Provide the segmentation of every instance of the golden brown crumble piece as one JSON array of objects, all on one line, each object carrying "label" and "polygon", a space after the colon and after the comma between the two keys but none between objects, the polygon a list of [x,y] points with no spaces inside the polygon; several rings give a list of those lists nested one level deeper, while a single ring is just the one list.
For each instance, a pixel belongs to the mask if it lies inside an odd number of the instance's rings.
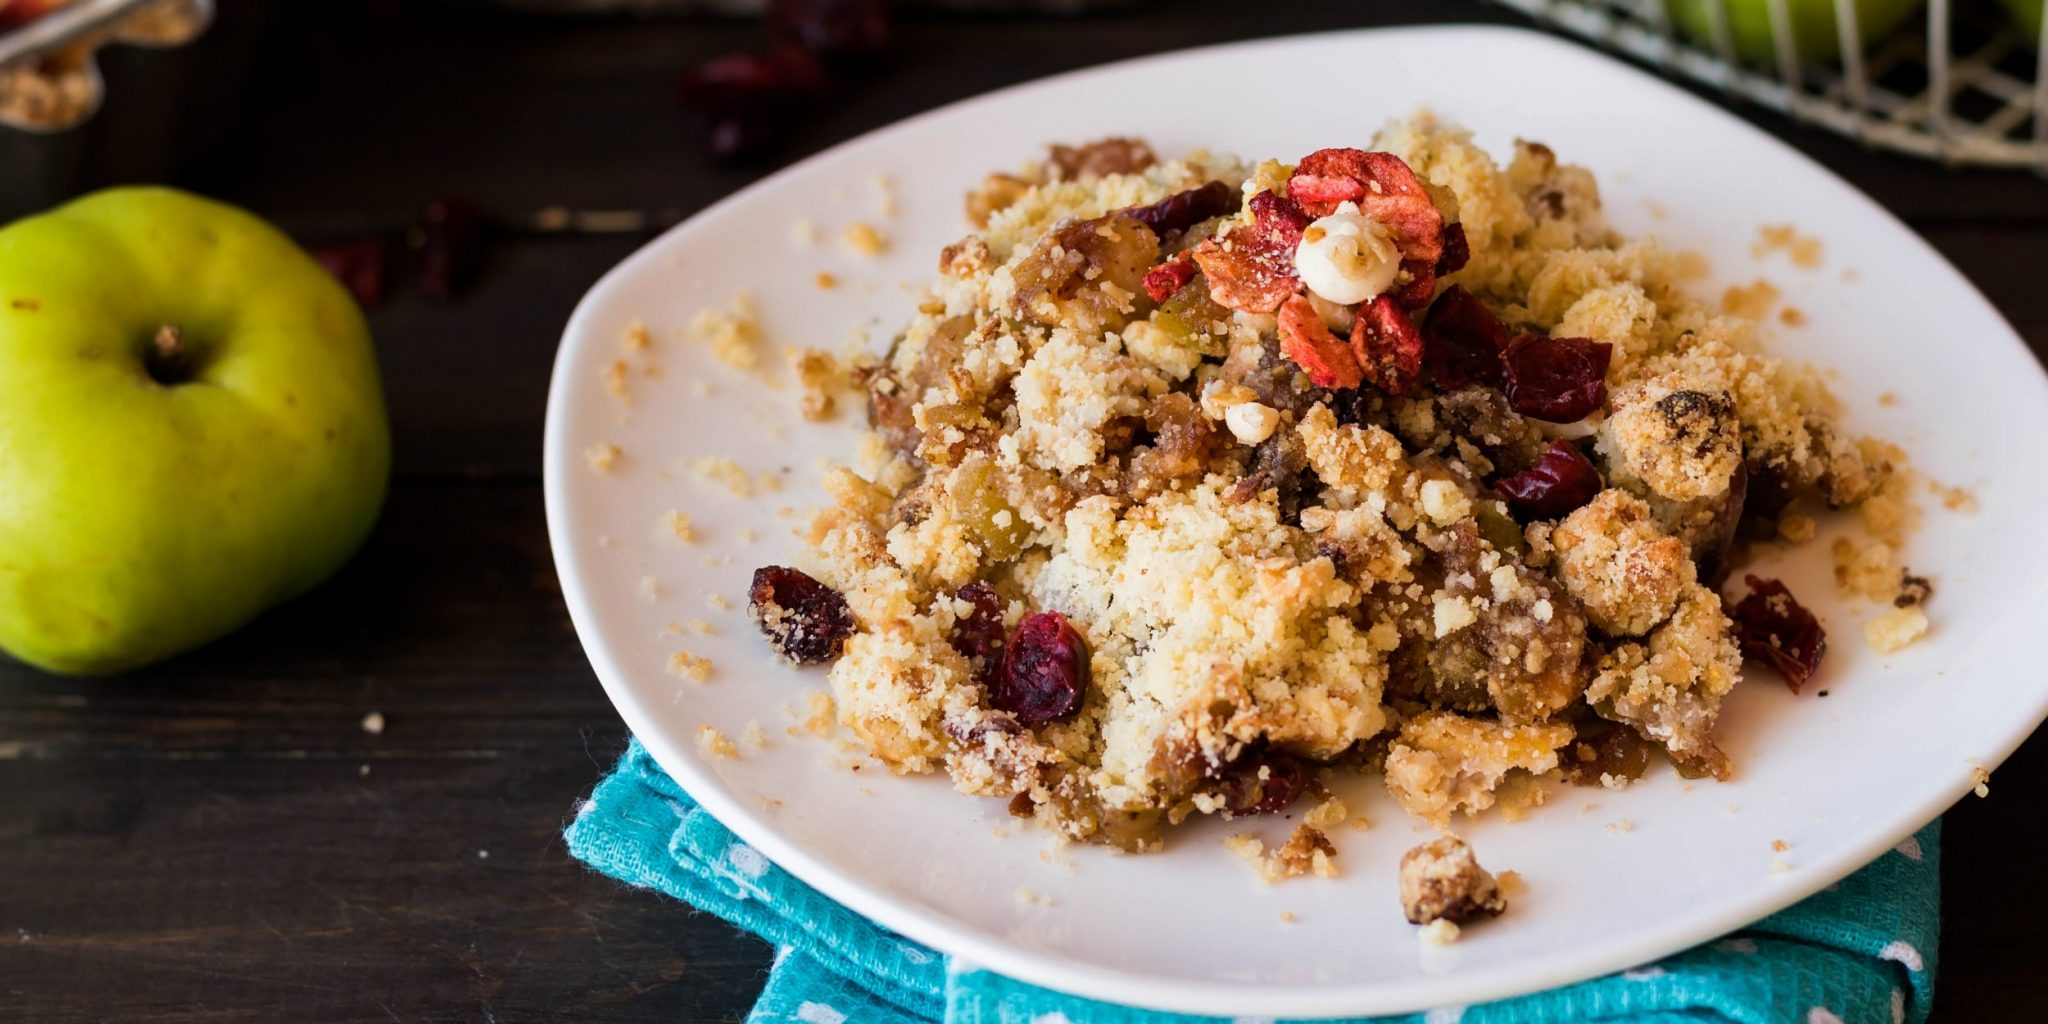
[{"label": "golden brown crumble piece", "polygon": [[636,319],[628,323],[622,332],[621,338],[623,347],[629,352],[639,352],[648,349],[652,343],[652,335],[643,321]]},{"label": "golden brown crumble piece", "polygon": [[610,472],[617,466],[623,455],[622,449],[618,445],[610,443],[599,443],[591,446],[585,452],[586,460],[592,470],[602,473]]},{"label": "golden brown crumble piece", "polygon": [[885,236],[875,227],[864,222],[855,222],[847,226],[842,233],[842,239],[855,253],[867,258],[878,258],[887,248],[888,242]]},{"label": "golden brown crumble piece", "polygon": [[762,334],[751,296],[741,294],[735,296],[728,310],[707,309],[698,313],[691,323],[691,333],[710,344],[715,358],[736,370],[751,371],[759,365],[759,350]]},{"label": "golden brown crumble piece", "polygon": [[1660,745],[1687,773],[1726,778],[1732,769],[1711,736],[1722,700],[1740,677],[1741,657],[1716,592],[1695,583],[1687,587],[1670,619],[1650,632],[1644,641],[1619,644],[1600,660],[1586,694],[1587,701],[1602,716],[1631,726]]},{"label": "golden brown crumble piece", "polygon": [[1573,739],[1573,727],[1565,723],[1513,726],[1431,710],[1406,721],[1389,748],[1384,767],[1387,788],[1406,811],[1442,828],[1455,810],[1474,814],[1494,805],[1496,791],[1510,772],[1546,773],[1558,766],[1558,751]]},{"label": "golden brown crumble piece", "polygon": [[1580,602],[1590,622],[1609,634],[1639,637],[1670,616],[1686,587],[1696,582],[1696,570],[1685,545],[1659,528],[1650,516],[1650,506],[1620,490],[1608,489],[1564,519],[1552,533],[1553,569],[1569,593]]},{"label": "golden brown crumble piece", "polygon": [[703,683],[709,680],[714,665],[709,659],[683,651],[678,651],[671,654],[668,664],[669,671],[694,682]]},{"label": "golden brown crumble piece", "polygon": [[837,358],[828,352],[808,348],[790,352],[790,363],[802,391],[799,402],[800,414],[807,420],[816,422],[830,419],[835,409],[836,392],[846,378],[844,370]]},{"label": "golden brown crumble piece", "polygon": [[1439,921],[1462,922],[1498,915],[1508,907],[1495,877],[1479,865],[1468,843],[1454,835],[1444,835],[1406,851],[1399,863],[1400,898],[1406,919],[1412,924],[1426,925]]},{"label": "golden brown crumble piece", "polygon": [[739,757],[739,750],[732,740],[721,731],[711,725],[700,725],[697,734],[697,743],[701,751],[709,756],[724,759]]},{"label": "golden brown crumble piece", "polygon": [[1727,393],[1701,386],[1679,374],[1666,374],[1629,387],[1612,397],[1613,411],[1602,426],[1600,443],[1603,453],[1653,494],[1676,501],[1716,498],[1726,493],[1742,465],[1743,445],[1733,400]]},{"label": "golden brown crumble piece", "polygon": [[977,229],[987,228],[990,218],[1017,203],[1036,183],[1021,177],[1002,173],[990,173],[978,188],[968,193],[965,202],[966,215],[971,225]]}]

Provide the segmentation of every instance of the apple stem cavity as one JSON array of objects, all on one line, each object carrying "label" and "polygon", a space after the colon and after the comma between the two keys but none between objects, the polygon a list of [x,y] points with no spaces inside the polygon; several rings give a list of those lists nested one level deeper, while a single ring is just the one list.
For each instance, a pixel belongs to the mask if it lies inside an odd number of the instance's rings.
[{"label": "apple stem cavity", "polygon": [[152,338],[149,349],[143,359],[146,372],[158,385],[173,386],[188,382],[194,376],[183,333],[176,325],[164,324],[159,327]]}]

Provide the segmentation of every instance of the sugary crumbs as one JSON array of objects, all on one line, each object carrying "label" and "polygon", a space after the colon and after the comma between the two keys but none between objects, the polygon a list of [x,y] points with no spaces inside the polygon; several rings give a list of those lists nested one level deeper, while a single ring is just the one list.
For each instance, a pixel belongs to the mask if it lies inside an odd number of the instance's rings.
[{"label": "sugary crumbs", "polygon": [[699,726],[697,733],[697,742],[701,751],[709,756],[726,759],[735,758],[739,755],[738,749],[724,733],[709,724]]},{"label": "sugary crumbs", "polygon": [[742,294],[734,297],[730,310],[706,309],[693,318],[690,328],[692,334],[710,345],[715,358],[734,369],[748,371],[756,369],[759,363],[762,332],[751,295]]},{"label": "sugary crumbs", "polygon": [[689,543],[694,541],[697,535],[691,520],[686,514],[671,508],[661,516],[660,525],[662,530],[680,542]]},{"label": "sugary crumbs", "polygon": [[645,351],[652,346],[652,334],[643,320],[635,319],[628,323],[621,333],[621,341],[624,348],[629,353]]},{"label": "sugary crumbs", "polygon": [[596,443],[586,449],[585,457],[591,469],[600,473],[610,472],[617,466],[623,456],[621,447],[612,443]]},{"label": "sugary crumbs", "polygon": [[[1592,174],[1527,141],[1499,165],[1460,129],[1424,118],[1389,125],[1364,149],[1319,149],[1293,165],[1200,153],[1168,161],[1134,138],[1059,148],[1034,166],[990,175],[967,199],[974,232],[940,253],[937,277],[885,357],[816,371],[862,393],[871,429],[863,470],[827,469],[828,507],[809,524],[801,567],[767,567],[843,597],[757,619],[830,663],[826,708],[866,753],[900,774],[936,772],[1069,839],[1154,851],[1187,817],[1273,814],[1320,790],[1318,771],[1375,771],[1405,810],[1438,828],[1496,806],[1532,809],[1548,784],[1624,785],[1666,759],[1689,778],[1727,779],[1735,768],[1714,737],[1720,708],[1751,656],[1798,686],[1820,669],[1825,630],[1777,581],[1737,575],[1726,603],[1720,589],[1753,544],[1810,542],[1816,509],[1855,510],[1869,539],[1837,551],[1841,587],[1891,602],[1883,642],[1918,634],[1930,588],[1897,557],[1917,517],[1900,449],[1843,428],[1823,374],[1765,353],[1759,334],[1779,295],[1763,281],[1702,301],[1686,285],[1700,262],[1611,230]],[[1246,832],[1227,843],[1269,879],[1335,871],[1329,831],[1348,816],[1323,800],[1276,850]],[[1761,234],[1759,248],[1817,266],[1820,244],[1781,225]]]},{"label": "sugary crumbs", "polygon": [[864,222],[857,222],[847,226],[842,235],[843,240],[853,251],[862,256],[872,258],[879,256],[886,250],[887,242],[883,234],[873,226]]},{"label": "sugary crumbs", "polygon": [[709,659],[684,651],[677,651],[671,654],[668,663],[669,671],[693,682],[703,683],[709,680],[714,665]]}]

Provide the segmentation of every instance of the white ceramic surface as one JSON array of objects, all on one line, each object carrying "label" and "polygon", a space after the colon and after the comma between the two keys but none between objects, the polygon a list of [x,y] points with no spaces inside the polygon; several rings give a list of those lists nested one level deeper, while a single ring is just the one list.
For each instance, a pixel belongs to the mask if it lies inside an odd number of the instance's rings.
[{"label": "white ceramic surface", "polygon": [[[1190,51],[1062,76],[941,109],[843,145],[748,188],[662,236],[601,280],[572,317],[558,358],[547,420],[545,475],[551,537],[569,609],[598,675],[631,728],[694,796],[769,857],[825,893],[915,939],[1018,978],[1100,998],[1182,1011],[1292,1016],[1395,1012],[1489,1000],[1626,968],[1738,927],[1820,889],[1882,853],[1972,789],[1974,768],[1996,766],[2044,716],[2048,679],[2036,652],[2048,614],[2048,547],[2040,517],[2047,460],[2019,453],[2048,437],[2048,382],[2013,332],[1966,280],[1888,214],[1810,160],[1725,113],[1617,62],[1535,32],[1447,27],[1323,35]],[[1200,147],[1291,159],[1320,146],[1364,145],[1379,123],[1422,106],[1468,126],[1497,154],[1527,136],[1596,171],[1616,225],[1707,254],[1718,285],[1768,276],[1811,323],[1772,331],[1779,351],[1834,367],[1854,425],[1899,440],[1935,478],[1973,489],[1982,509],[1962,516],[1931,500],[1908,562],[1936,579],[1932,635],[1889,659],[1866,649],[1858,624],[1877,610],[1835,601],[1823,542],[1776,571],[1822,613],[1835,638],[1822,676],[1798,699],[1761,669],[1732,696],[1721,731],[1738,779],[1687,784],[1667,768],[1624,793],[1566,788],[1522,824],[1491,818],[1459,825],[1491,868],[1518,870],[1529,883],[1510,913],[1446,949],[1426,952],[1398,913],[1393,863],[1422,834],[1369,782],[1350,790],[1375,827],[1337,835],[1343,877],[1262,885],[1219,841],[1239,824],[1196,823],[1159,855],[1121,858],[1093,848],[1056,849],[993,802],[956,795],[941,778],[898,778],[785,727],[823,674],[778,667],[743,613],[750,570],[788,557],[824,458],[851,458],[857,417],[807,425],[794,414],[794,392],[720,365],[681,332],[695,312],[747,290],[757,298],[771,345],[838,345],[862,324],[880,346],[906,317],[940,247],[964,233],[960,196],[987,171],[1029,160],[1045,142],[1139,133],[1169,154]],[[633,318],[655,328],[657,379],[634,372],[630,408],[609,397],[599,381]],[[1824,239],[1826,266],[1813,271],[1749,253],[1758,226],[1777,221]],[[707,454],[780,476],[783,488],[742,500],[675,467]],[[703,757],[693,738],[706,723],[737,739],[756,720],[771,745],[739,760]],[[880,261],[857,259],[836,236],[857,219],[882,226],[892,245]],[[685,683],[664,666],[678,648],[714,659],[710,684]],[[664,536],[657,519],[670,507],[689,514],[702,538],[689,546]],[[614,473],[594,474],[583,453],[603,441],[624,448]],[[715,636],[664,636],[666,623],[711,621]],[[901,212],[881,215],[875,176],[891,179]],[[819,242],[797,241],[795,220],[816,224]],[[839,276],[835,291],[812,283],[819,270]],[[1254,825],[1277,837],[1287,821]]]}]

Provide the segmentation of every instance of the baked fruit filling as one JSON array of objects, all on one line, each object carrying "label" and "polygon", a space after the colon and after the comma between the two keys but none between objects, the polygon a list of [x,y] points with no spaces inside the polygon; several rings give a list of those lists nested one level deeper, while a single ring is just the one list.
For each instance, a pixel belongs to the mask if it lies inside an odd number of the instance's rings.
[{"label": "baked fruit filling", "polygon": [[1802,682],[1823,646],[1817,622],[1765,580],[1739,634],[1717,590],[1745,535],[1797,497],[1842,509],[1875,495],[1893,471],[1896,449],[1843,434],[1818,375],[1761,353],[1753,325],[1688,297],[1685,260],[1609,230],[1592,175],[1527,142],[1501,168],[1461,130],[1422,119],[1390,125],[1368,144],[1250,166],[1203,152],[1165,163],[1134,139],[1058,148],[1047,163],[990,178],[967,202],[977,231],[941,253],[938,281],[884,360],[859,369],[874,433],[868,465],[827,472],[833,504],[812,523],[806,572],[770,566],[755,584],[756,616],[793,662],[825,662],[841,723],[897,772],[947,772],[962,792],[996,798],[1074,839],[1149,850],[1188,815],[1277,812],[1310,790],[1323,766],[1378,772],[1403,808],[1437,825],[1490,807],[1518,775],[1617,785],[1643,774],[1659,751],[1689,777],[1726,778],[1733,769],[1713,730],[1748,649]]}]

